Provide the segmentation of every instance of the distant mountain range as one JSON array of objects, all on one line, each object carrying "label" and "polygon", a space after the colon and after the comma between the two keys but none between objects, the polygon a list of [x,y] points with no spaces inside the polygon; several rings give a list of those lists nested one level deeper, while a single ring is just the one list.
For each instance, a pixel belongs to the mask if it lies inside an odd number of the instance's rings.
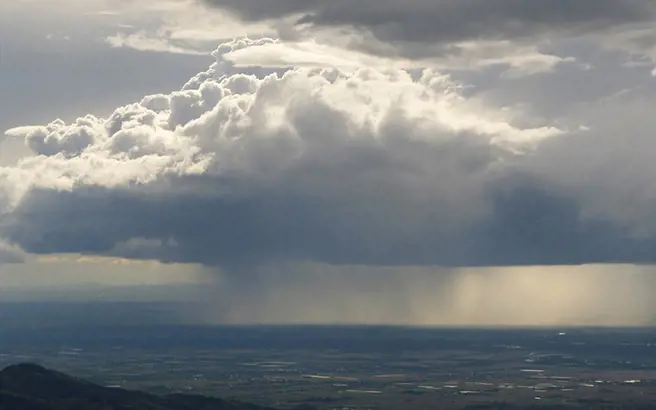
[{"label": "distant mountain range", "polygon": [[176,394],[164,396],[151,395],[143,392],[104,387],[52,370],[33,364],[20,364],[9,366],[0,371],[0,410],[275,410],[270,408],[239,402],[201,396]]}]

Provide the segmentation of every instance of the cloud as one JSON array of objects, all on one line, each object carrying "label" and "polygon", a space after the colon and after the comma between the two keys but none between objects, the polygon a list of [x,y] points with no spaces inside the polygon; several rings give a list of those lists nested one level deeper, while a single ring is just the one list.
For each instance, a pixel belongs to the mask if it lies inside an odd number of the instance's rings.
[{"label": "cloud", "polygon": [[26,253],[17,246],[8,243],[4,241],[0,240],[0,264],[6,264],[21,263],[26,260]]},{"label": "cloud", "polygon": [[646,44],[656,22],[656,3],[650,0],[633,0],[619,3],[613,0],[585,0],[573,2],[565,1],[540,0],[529,2],[518,0],[420,0],[400,1],[394,0],[372,1],[341,0],[330,2],[317,0],[303,1],[287,0],[275,1],[200,0],[201,3],[248,23],[268,24],[279,31],[277,35],[287,40],[314,39],[318,42],[391,59],[410,60],[441,69],[479,71],[500,66],[508,66],[510,70],[503,76],[510,78],[552,72],[560,63],[572,64],[581,69],[591,68],[590,61],[578,61],[571,53],[582,45],[572,41],[584,39],[586,49],[610,49],[621,52],[634,64],[636,59],[649,61],[653,69],[654,43]]},{"label": "cloud", "polygon": [[114,35],[107,37],[105,41],[111,46],[117,48],[126,47],[141,51],[160,52],[164,52],[176,54],[206,55],[206,53],[185,45],[176,45],[171,39],[161,36],[149,36],[144,30],[130,34],[120,32]]},{"label": "cloud", "polygon": [[[484,266],[489,265],[572,264],[599,262],[653,262],[656,246],[656,227],[643,224],[650,217],[654,173],[646,130],[656,129],[649,115],[639,123],[626,112],[617,111],[611,126],[570,129],[547,122],[521,127],[522,113],[505,107],[497,108],[463,92],[463,85],[434,70],[365,67],[261,69],[240,69],[239,58],[243,50],[258,51],[279,43],[270,39],[241,39],[221,45],[214,53],[215,64],[192,78],[179,92],[145,96],[140,102],[119,108],[107,119],[89,115],[69,124],[57,121],[45,126],[9,130],[10,138],[24,138],[34,154],[0,170],[0,191],[5,199],[0,224],[0,234],[33,254],[74,253],[235,267],[276,261],[305,260],[331,264]],[[620,206],[624,196],[631,195],[631,207]],[[621,142],[614,131],[624,126]],[[622,177],[609,178],[616,170]]]},{"label": "cloud", "polygon": [[[251,35],[259,36],[274,35],[276,31],[264,23],[244,23],[233,17],[211,10],[194,0],[181,0],[168,3],[168,7],[160,2],[150,8],[146,7],[140,9],[138,5],[132,4],[128,7],[122,9],[122,13],[129,11],[133,19],[127,19],[124,15],[118,22],[113,29],[118,31],[104,39],[106,43],[117,48],[127,48],[140,51],[163,52],[175,54],[206,55],[215,49],[217,45],[228,39],[234,38],[236,33],[242,36]],[[134,22],[132,24],[123,24],[124,21]]]},{"label": "cloud", "polygon": [[[28,7],[18,8],[27,16],[38,16],[54,25],[42,35],[66,35],[75,43],[90,37],[96,37],[112,47],[148,52],[167,53],[178,55],[197,55],[210,51],[216,44],[238,35],[279,37],[285,40],[287,63],[309,58],[307,47],[321,45],[332,49],[346,65],[352,57],[357,60],[390,61],[396,66],[415,67],[429,66],[442,70],[483,70],[506,65],[508,69],[505,79],[551,72],[560,65],[577,63],[572,56],[555,52],[544,38],[525,39],[521,36],[457,36],[450,38],[429,33],[420,40],[401,36],[381,36],[379,25],[400,24],[400,34],[408,33],[418,27],[414,23],[422,13],[417,7],[429,14],[444,14],[444,9],[453,9],[453,13],[467,13],[459,9],[460,3],[428,5],[418,2],[409,5],[409,9],[397,14],[398,4],[384,3],[382,8],[375,4],[384,20],[398,14],[407,20],[376,24],[346,23],[296,23],[301,16],[294,7],[298,6],[307,15],[323,14],[333,8],[347,7],[362,8],[362,3],[339,2],[330,7],[323,3],[310,2],[292,7],[284,2],[258,4],[230,2],[223,4],[193,0],[177,0],[161,2],[124,2],[118,9],[115,3],[102,0],[79,6],[72,22],[61,23],[61,10],[53,10],[43,1],[38,2],[41,13]],[[268,50],[268,60],[275,56],[275,45]],[[280,13],[275,10],[280,5],[286,12]],[[257,9],[255,13],[248,11],[250,7]],[[33,24],[39,28],[45,24]],[[321,52],[324,59],[329,55]],[[66,30],[61,32],[62,23]]]},{"label": "cloud", "polygon": [[601,43],[603,47],[611,51],[623,53],[628,56],[625,66],[633,67],[646,67],[652,70],[652,75],[656,75],[656,69],[653,68],[656,66],[656,30],[653,24],[650,25],[621,31],[616,30],[604,36]]},{"label": "cloud", "polygon": [[243,48],[227,54],[223,57],[241,67],[318,67],[355,68],[365,66],[382,69],[391,67],[406,69],[431,67],[442,70],[465,70],[487,68],[497,66],[507,66],[505,77],[517,77],[553,71],[557,65],[577,62],[573,57],[561,57],[542,53],[536,48],[532,46],[519,47],[509,42],[491,42],[463,43],[451,46],[459,51],[445,56],[429,58],[405,58],[378,56],[333,45],[319,43],[313,41],[298,41],[291,43],[276,42],[265,44],[260,47]]},{"label": "cloud", "polygon": [[505,40],[551,33],[564,34],[575,34],[599,31],[629,23],[651,22],[656,16],[656,6],[651,0],[628,0],[620,3],[614,0],[585,0],[574,2],[563,0],[538,0],[530,2],[519,0],[413,0],[407,1],[387,0],[379,1],[339,0],[331,2],[320,0],[299,1],[293,0],[274,1],[248,0],[203,0],[204,3],[232,13],[246,21],[263,21],[275,19],[294,18],[297,25],[348,27],[364,30],[373,34],[377,39],[387,42],[453,43],[483,39]]}]

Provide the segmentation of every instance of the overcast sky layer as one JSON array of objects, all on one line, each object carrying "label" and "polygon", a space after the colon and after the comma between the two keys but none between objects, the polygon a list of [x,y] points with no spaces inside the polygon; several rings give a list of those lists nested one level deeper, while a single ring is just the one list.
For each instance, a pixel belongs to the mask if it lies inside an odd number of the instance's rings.
[{"label": "overcast sky layer", "polygon": [[[34,266],[49,262],[43,256],[84,255],[107,261],[156,261],[222,272],[226,288],[254,295],[273,287],[265,271],[281,283],[293,281],[309,288],[325,286],[324,280],[304,279],[299,267],[316,266],[345,282],[356,265],[374,277],[376,270],[599,264],[653,264],[656,254],[656,166],[652,156],[656,145],[656,4],[652,1],[521,1],[513,0],[313,1],[181,0],[132,2],[35,0],[0,5],[0,127],[5,134],[0,144],[0,262]],[[280,266],[297,266],[289,277],[281,278]],[[380,274],[379,280],[394,283],[393,275]],[[195,275],[180,274],[195,284]]]},{"label": "overcast sky layer", "polygon": [[204,0],[207,4],[232,13],[247,21],[259,21],[291,17],[293,25],[301,25],[345,27],[349,26],[359,30],[368,30],[377,38],[384,42],[409,41],[427,44],[441,43],[445,44],[470,40],[510,39],[531,37],[546,34],[575,35],[608,30],[629,23],[652,22],[656,12],[656,6],[650,0],[629,0],[621,2],[610,0],[582,0],[574,2],[563,0],[536,0],[529,3],[521,0],[411,0],[402,2],[394,0],[338,0],[331,2],[316,0]]}]

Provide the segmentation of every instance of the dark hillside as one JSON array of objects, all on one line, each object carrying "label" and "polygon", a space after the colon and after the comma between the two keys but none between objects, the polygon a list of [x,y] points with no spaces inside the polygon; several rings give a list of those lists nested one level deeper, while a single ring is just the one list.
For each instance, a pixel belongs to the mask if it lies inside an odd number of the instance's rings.
[{"label": "dark hillside", "polygon": [[7,367],[0,372],[0,410],[273,410],[255,405],[200,396],[186,395],[157,396],[135,391],[102,387],[74,377],[33,364],[20,364]]}]

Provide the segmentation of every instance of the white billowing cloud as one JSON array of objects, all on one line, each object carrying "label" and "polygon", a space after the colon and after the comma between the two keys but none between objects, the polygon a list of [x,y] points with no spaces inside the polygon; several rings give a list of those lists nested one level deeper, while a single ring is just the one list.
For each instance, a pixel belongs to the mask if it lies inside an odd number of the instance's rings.
[{"label": "white billowing cloud", "polygon": [[[66,156],[74,156],[78,155],[95,142],[99,137],[99,129],[103,124],[93,116],[88,116],[84,118],[78,118],[72,126],[69,126],[60,120],[55,121],[44,127],[36,127],[28,130],[24,137],[28,146],[35,154],[47,156],[55,155],[60,153]],[[8,135],[20,135],[21,131],[27,131],[19,129],[13,129],[8,132]]]},{"label": "white billowing cloud", "polygon": [[[178,92],[146,96],[140,102],[118,108],[109,118],[86,116],[68,125],[58,120],[44,127],[23,127],[6,132],[13,138],[24,138],[34,154],[11,166],[0,167],[0,191],[6,199],[0,221],[0,233],[32,253],[73,252],[233,266],[270,260],[305,259],[336,264],[402,265],[415,264],[473,265],[542,264],[624,261],[643,262],[654,256],[654,230],[637,238],[626,234],[639,220],[612,212],[591,212],[591,203],[614,185],[591,174],[596,188],[581,193],[576,181],[591,182],[578,176],[575,166],[554,163],[572,146],[578,155],[594,147],[596,128],[573,132],[550,124],[517,126],[521,112],[491,106],[461,92],[463,85],[436,71],[351,64],[338,69],[342,56],[325,56],[326,48],[284,48],[277,40],[265,39],[241,39],[221,45],[213,54],[217,62],[193,78]],[[242,72],[239,59],[258,61],[272,56],[270,50],[288,51],[293,62],[269,61],[279,72],[252,67],[250,75]],[[589,170],[620,165],[611,155],[594,163]],[[645,176],[632,176],[645,184],[654,170],[645,167]],[[649,199],[637,196],[636,203],[646,204]]]},{"label": "white billowing cloud", "polygon": [[[233,66],[223,58],[224,53],[232,59],[238,58],[240,51],[277,45],[277,41],[266,39],[252,41],[243,39],[221,46],[215,54],[218,60],[208,71],[199,74],[186,85],[184,90],[167,95],[147,95],[140,103],[118,108],[107,120],[88,115],[70,124],[57,120],[43,127],[22,127],[8,130],[5,135],[25,139],[28,146],[38,157],[24,159],[17,169],[4,168],[3,173],[7,176],[22,172],[33,174],[36,169],[46,173],[53,179],[34,178],[34,188],[73,187],[82,182],[103,186],[114,186],[131,181],[151,182],[169,173],[178,175],[203,172],[220,172],[216,168],[235,161],[232,150],[249,156],[260,150],[257,144],[267,144],[267,140],[277,139],[300,153],[305,148],[311,148],[311,135],[299,135],[299,127],[304,118],[295,118],[295,111],[306,107],[294,107],[304,101],[334,111],[334,120],[343,122],[342,127],[353,127],[351,139],[361,139],[364,144],[376,144],[388,115],[400,115],[411,121],[425,122],[420,138],[427,140],[446,137],[441,135],[430,136],[431,129],[441,134],[474,133],[498,142],[533,141],[559,133],[557,129],[548,127],[525,130],[514,128],[502,119],[503,112],[488,111],[486,119],[482,111],[472,112],[476,103],[465,100],[457,94],[457,85],[437,73],[427,71],[416,81],[404,70],[378,71],[353,63],[354,72],[349,73],[336,70],[291,70],[281,76],[272,75],[262,78],[238,74],[225,77],[222,73]],[[347,135],[329,135],[324,144],[345,142],[330,141]],[[258,162],[248,161],[243,166],[258,167]]]}]

